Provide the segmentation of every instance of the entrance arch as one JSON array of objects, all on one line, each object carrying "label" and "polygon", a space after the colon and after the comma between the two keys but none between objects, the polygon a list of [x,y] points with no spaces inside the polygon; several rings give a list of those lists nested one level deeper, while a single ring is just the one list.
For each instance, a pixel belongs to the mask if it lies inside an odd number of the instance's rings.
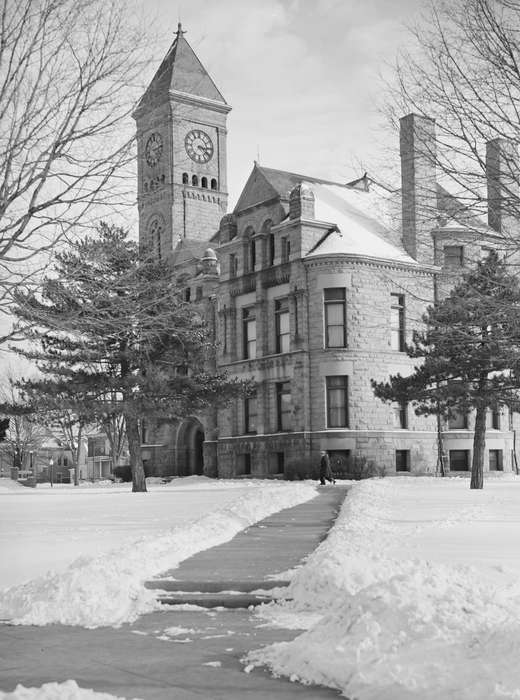
[{"label": "entrance arch", "polygon": [[203,424],[196,417],[189,417],[182,422],[178,430],[176,451],[177,457],[177,472],[179,476],[200,475],[204,474],[203,445],[205,438]]}]

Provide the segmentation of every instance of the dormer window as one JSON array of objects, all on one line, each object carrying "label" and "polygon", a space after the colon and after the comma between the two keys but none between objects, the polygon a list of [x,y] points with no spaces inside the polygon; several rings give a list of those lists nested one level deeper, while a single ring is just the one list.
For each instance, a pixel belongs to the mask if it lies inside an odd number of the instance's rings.
[{"label": "dormer window", "polygon": [[444,267],[451,270],[460,268],[464,266],[463,247],[461,246],[444,246]]}]

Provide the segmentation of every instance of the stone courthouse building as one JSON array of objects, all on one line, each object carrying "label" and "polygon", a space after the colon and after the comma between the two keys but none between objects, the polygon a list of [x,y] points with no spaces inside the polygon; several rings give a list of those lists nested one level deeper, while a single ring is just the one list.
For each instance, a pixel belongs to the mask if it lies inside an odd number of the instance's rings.
[{"label": "stone courthouse building", "polygon": [[[431,120],[411,114],[401,119],[402,190],[392,191],[366,175],[350,183],[335,182],[255,164],[234,209],[228,213],[226,121],[230,108],[188,43],[180,26],[175,41],[135,110],[138,147],[138,196],[140,240],[161,257],[172,257],[187,300],[200,304],[217,337],[217,366],[233,376],[256,380],[256,394],[226,409],[186,417],[180,425],[147,430],[143,438],[143,455],[158,473],[175,474],[203,473],[213,476],[308,474],[318,464],[320,450],[328,450],[336,470],[355,460],[372,462],[387,472],[436,473],[436,419],[419,417],[407,406],[388,406],[374,397],[370,383],[397,372],[405,374],[413,367],[403,348],[428,305],[459,276],[464,266],[500,244],[501,217],[498,203],[488,222],[468,214],[437,182],[432,158],[435,148],[435,124]],[[511,417],[502,413],[489,416],[486,463],[490,470],[512,470],[514,434]],[[453,473],[471,468],[472,416],[461,416],[444,426],[445,447]],[[489,142],[490,187],[500,188],[502,141]]]}]

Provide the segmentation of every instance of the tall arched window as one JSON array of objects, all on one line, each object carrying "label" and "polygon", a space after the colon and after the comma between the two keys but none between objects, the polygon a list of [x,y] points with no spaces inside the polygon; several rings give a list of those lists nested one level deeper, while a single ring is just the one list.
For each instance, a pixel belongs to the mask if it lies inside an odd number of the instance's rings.
[{"label": "tall arched window", "polygon": [[149,225],[150,240],[154,256],[161,260],[162,257],[162,236],[164,228],[164,224],[163,220],[158,216],[154,216]]},{"label": "tall arched window", "polygon": [[213,178],[211,180],[211,189],[213,190],[217,190],[218,188],[218,186],[217,179]]},{"label": "tall arched window", "polygon": [[196,175],[193,175],[192,178],[192,186],[198,186],[199,183],[198,178]]},{"label": "tall arched window", "polygon": [[202,177],[201,182],[201,187],[207,189],[208,185],[208,182],[206,177]]},{"label": "tall arched window", "polygon": [[189,178],[188,173],[183,173],[182,178],[182,183],[185,184],[189,184]]}]

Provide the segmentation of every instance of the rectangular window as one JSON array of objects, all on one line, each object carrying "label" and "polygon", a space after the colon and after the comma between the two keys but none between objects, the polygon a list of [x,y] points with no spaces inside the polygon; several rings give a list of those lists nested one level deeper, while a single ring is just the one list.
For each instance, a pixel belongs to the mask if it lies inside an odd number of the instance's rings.
[{"label": "rectangular window", "polygon": [[239,474],[246,475],[251,475],[251,453],[243,453],[238,456],[238,468]]},{"label": "rectangular window", "polygon": [[280,474],[284,474],[285,468],[285,452],[269,452],[269,474],[275,475]]},{"label": "rectangular window", "polygon": [[232,278],[236,277],[238,272],[238,262],[236,254],[230,254],[229,259],[229,265],[230,271],[229,273]]},{"label": "rectangular window", "polygon": [[500,411],[497,409],[491,409],[488,413],[487,427],[491,429],[500,430]]},{"label": "rectangular window", "polygon": [[190,302],[191,298],[191,290],[189,287],[184,290],[184,299],[186,302]]},{"label": "rectangular window", "polygon": [[463,267],[464,263],[463,252],[463,246],[444,246],[444,267],[447,269],[457,269]]},{"label": "rectangular window", "polygon": [[396,351],[403,352],[405,351],[405,297],[401,294],[391,294],[391,348]]},{"label": "rectangular window", "polygon": [[489,449],[489,471],[503,471],[503,467],[502,450],[496,449]]},{"label": "rectangular window", "polygon": [[291,430],[291,414],[292,410],[291,403],[291,391],[290,382],[280,382],[276,384],[277,414],[277,431],[286,432]]},{"label": "rectangular window", "polygon": [[324,306],[325,328],[325,348],[331,348],[346,347],[346,288],[328,288],[324,289]]},{"label": "rectangular window", "polygon": [[255,394],[245,399],[244,404],[245,422],[245,433],[257,433],[257,396],[255,392]]},{"label": "rectangular window", "polygon": [[285,263],[289,261],[290,253],[290,240],[286,237],[282,237],[281,240],[281,263]]},{"label": "rectangular window", "polygon": [[252,359],[256,358],[256,317],[254,308],[245,308],[242,312],[243,342],[243,359]]},{"label": "rectangular window", "polygon": [[251,272],[255,270],[256,262],[256,242],[255,240],[251,240],[249,246],[249,272]]},{"label": "rectangular window", "polygon": [[458,411],[454,411],[452,415],[448,418],[448,427],[450,430],[459,429],[468,429],[468,414]]},{"label": "rectangular window", "polygon": [[488,247],[483,246],[482,248],[481,246],[481,259],[485,259],[489,257],[489,256],[493,251],[493,249]]},{"label": "rectangular window", "polygon": [[289,352],[290,348],[290,330],[289,311],[288,300],[286,299],[275,301],[275,330],[276,334],[275,353],[282,353]]},{"label": "rectangular window", "polygon": [[469,450],[450,450],[449,455],[450,471],[469,471]]},{"label": "rectangular window", "polygon": [[402,429],[408,429],[408,406],[407,402],[401,402],[396,406],[395,410],[396,426]]},{"label": "rectangular window", "polygon": [[203,292],[203,291],[202,287],[196,287],[196,298],[195,296],[196,301],[198,301],[202,300]]},{"label": "rectangular window", "polygon": [[348,427],[348,376],[327,376],[326,381],[327,424],[327,427],[331,428]]},{"label": "rectangular window", "polygon": [[395,460],[396,468],[396,472],[410,472],[410,450],[396,450],[396,462]]},{"label": "rectangular window", "polygon": [[274,264],[276,250],[275,245],[275,237],[273,233],[269,234],[268,243],[268,262],[269,266],[273,266]]}]

